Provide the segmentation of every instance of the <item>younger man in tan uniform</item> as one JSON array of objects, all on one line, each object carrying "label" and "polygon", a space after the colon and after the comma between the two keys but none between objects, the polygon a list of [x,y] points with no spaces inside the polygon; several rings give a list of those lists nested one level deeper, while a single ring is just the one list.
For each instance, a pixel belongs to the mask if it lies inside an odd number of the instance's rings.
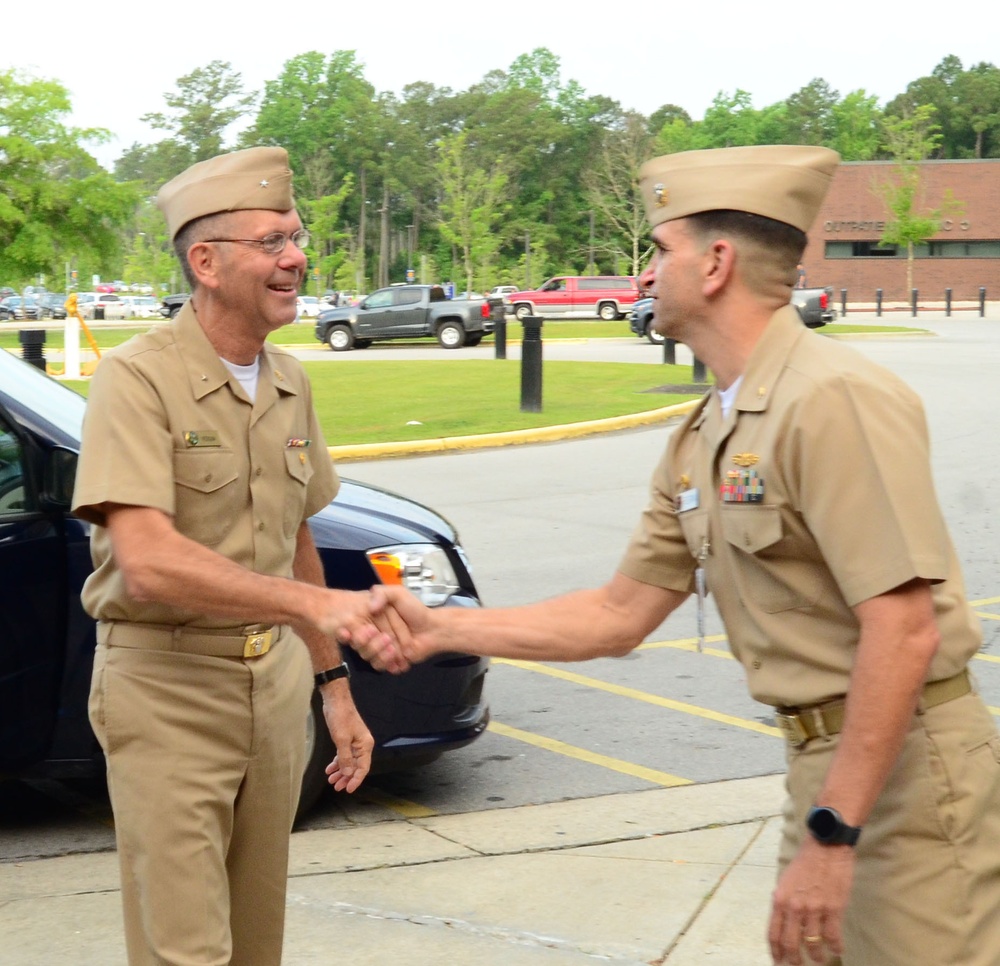
[{"label": "younger man in tan uniform", "polygon": [[94,572],[83,590],[86,610],[99,621],[90,715],[106,756],[121,866],[128,954],[130,966],[277,966],[281,959],[289,833],[299,794],[313,674],[321,671],[324,711],[338,752],[330,783],[353,792],[368,772],[373,741],[353,704],[335,636],[350,631],[364,639],[374,635],[366,595],[329,590],[305,520],[333,499],[338,484],[312,406],[310,386],[297,360],[263,341],[269,332],[294,319],[308,240],[295,210],[286,152],[258,147],[198,163],[163,187],[158,199],[194,295],[175,319],[105,355],[92,381],[74,501],[76,513],[93,523]]},{"label": "younger man in tan uniform", "polygon": [[926,426],[919,400],[901,381],[851,350],[804,328],[788,301],[809,230],[839,158],[824,148],[775,146],[693,152],[654,159],[640,172],[656,253],[641,280],[654,297],[654,325],[663,335],[684,342],[715,372],[717,387],[675,432],[653,481],[652,496],[618,571],[606,586],[521,608],[455,613],[429,612],[395,589],[388,596],[411,630],[401,649],[382,641],[357,646],[377,666],[397,671],[436,652],[454,649],[531,660],[569,660],[627,653],[691,593],[706,587],[716,597],[734,654],[743,664],[753,696],[772,706],[789,739],[786,820],[769,934],[774,961],[879,966],[998,966],[1000,952],[1000,739],[987,709],[972,689],[966,666],[981,640],[966,602],[959,567],[934,494]]}]

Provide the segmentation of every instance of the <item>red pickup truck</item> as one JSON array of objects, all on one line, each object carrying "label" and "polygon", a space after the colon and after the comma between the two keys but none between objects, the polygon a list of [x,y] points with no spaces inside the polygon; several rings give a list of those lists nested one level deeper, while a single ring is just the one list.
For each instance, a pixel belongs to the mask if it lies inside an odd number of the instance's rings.
[{"label": "red pickup truck", "polygon": [[518,320],[530,315],[548,318],[599,318],[608,321],[624,318],[642,295],[636,278],[627,276],[563,276],[549,279],[538,290],[513,292],[504,298]]}]

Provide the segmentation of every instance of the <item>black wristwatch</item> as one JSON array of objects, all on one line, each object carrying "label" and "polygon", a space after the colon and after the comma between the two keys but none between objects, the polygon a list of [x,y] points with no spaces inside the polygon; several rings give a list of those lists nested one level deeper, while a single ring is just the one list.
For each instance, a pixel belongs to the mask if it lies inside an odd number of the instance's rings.
[{"label": "black wristwatch", "polygon": [[318,672],[314,675],[315,686],[319,687],[327,683],[343,678],[349,679],[350,675],[349,668],[346,663],[343,663],[333,668]]},{"label": "black wristwatch", "polygon": [[861,827],[852,826],[845,823],[839,812],[832,808],[824,806],[815,806],[810,809],[806,821],[807,827],[817,842],[826,845],[845,845],[854,846],[857,842],[862,831]]}]

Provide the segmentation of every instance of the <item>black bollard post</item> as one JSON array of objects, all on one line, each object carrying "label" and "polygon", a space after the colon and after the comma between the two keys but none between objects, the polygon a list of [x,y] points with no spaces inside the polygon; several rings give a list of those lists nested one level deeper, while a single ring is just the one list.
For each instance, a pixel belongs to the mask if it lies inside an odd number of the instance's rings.
[{"label": "black bollard post", "polygon": [[521,319],[524,330],[521,352],[521,392],[520,411],[525,412],[542,412],[542,351],[541,328],[544,320],[542,317],[526,316]]},{"label": "black bollard post", "polygon": [[980,317],[985,317],[986,288],[982,285],[979,289],[979,313]]},{"label": "black bollard post", "polygon": [[20,330],[18,334],[20,344],[22,348],[22,359],[45,372],[46,364],[44,356],[44,346],[46,339],[45,330]]},{"label": "black bollard post", "polygon": [[952,309],[952,290],[950,287],[945,289],[945,311],[946,317],[950,317]]},{"label": "black bollard post", "polygon": [[914,287],[911,291],[911,313],[914,318],[918,315],[918,290]]},{"label": "black bollard post", "polygon": [[490,310],[490,317],[494,327],[495,343],[495,359],[506,359],[506,344],[507,330],[506,317],[503,299],[494,296],[488,299]]},{"label": "black bollard post", "polygon": [[841,291],[841,316],[842,318],[846,317],[847,312],[846,308],[847,300],[847,289],[843,288]]},{"label": "black bollard post", "polygon": [[663,363],[672,365],[676,363],[676,340],[665,338],[663,345]]},{"label": "black bollard post", "polygon": [[882,313],[882,301],[883,291],[880,287],[876,291],[876,313],[877,317],[881,317]]},{"label": "black bollard post", "polygon": [[707,376],[705,364],[694,356],[692,370],[692,380],[695,385],[703,384],[707,382]]}]

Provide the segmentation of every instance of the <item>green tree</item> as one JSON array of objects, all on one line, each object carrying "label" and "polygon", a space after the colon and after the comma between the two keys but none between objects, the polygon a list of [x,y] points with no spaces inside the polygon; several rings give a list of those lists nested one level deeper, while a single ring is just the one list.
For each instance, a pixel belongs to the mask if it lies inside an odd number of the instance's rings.
[{"label": "green tree", "polygon": [[37,280],[38,275],[62,280],[67,265],[86,253],[88,270],[111,269],[119,255],[119,229],[130,221],[139,196],[136,185],[117,183],[82,146],[86,143],[103,141],[109,136],[104,130],[71,128],[65,122],[72,109],[68,91],[57,82],[32,78],[15,70],[0,71],[0,277],[15,283]]},{"label": "green tree", "polygon": [[699,147],[712,148],[761,144],[759,129],[760,123],[760,113],[753,108],[750,95],[746,90],[738,89],[730,96],[721,91],[716,95],[699,128]]},{"label": "green tree", "polygon": [[828,145],[834,140],[836,128],[835,108],[839,101],[839,92],[831,89],[827,82],[820,78],[816,78],[785,100],[784,122],[786,143],[812,145]]},{"label": "green tree", "polygon": [[244,93],[242,78],[228,62],[216,60],[177,79],[177,91],[164,93],[164,97],[170,112],[153,112],[143,115],[141,119],[157,129],[170,132],[174,140],[189,150],[193,161],[201,161],[220,154],[225,149],[224,140],[226,129],[234,122],[244,117],[255,102],[257,95]]},{"label": "green tree", "polygon": [[308,253],[317,295],[335,283],[341,265],[348,260],[351,233],[342,227],[341,209],[345,199],[353,189],[353,178],[348,174],[338,191],[317,199],[299,202],[304,209],[304,220],[312,236]]},{"label": "green tree", "polygon": [[677,121],[690,125],[692,120],[687,111],[677,105],[668,103],[661,106],[649,116],[648,127],[651,135],[656,136],[662,130],[665,125],[672,124]]},{"label": "green tree", "polygon": [[439,146],[440,156],[437,168],[441,181],[442,198],[440,212],[440,229],[444,239],[460,248],[467,290],[484,289],[492,276],[499,244],[494,228],[506,209],[505,194],[508,177],[498,162],[489,171],[473,166],[467,146],[467,134],[462,132],[445,138]]},{"label": "green tree", "polygon": [[956,126],[967,129],[971,134],[973,143],[972,156],[977,159],[1000,156],[1000,70],[991,63],[982,62],[965,71],[954,81],[955,103],[953,112]]},{"label": "green tree", "polygon": [[876,97],[868,95],[862,88],[848,94],[832,108],[834,135],[828,145],[840,153],[843,159],[849,161],[871,161],[877,155],[881,139],[881,115]]},{"label": "green tree", "polygon": [[944,211],[953,212],[959,205],[949,197],[945,199],[942,209],[920,212],[921,190],[920,163],[931,155],[940,144],[940,132],[933,119],[935,109],[930,105],[920,105],[912,112],[901,117],[887,116],[884,120],[884,133],[886,146],[895,163],[894,178],[880,184],[879,188],[890,214],[881,238],[882,244],[905,246],[907,253],[907,292],[913,289],[914,246],[929,239],[938,231]]},{"label": "green tree", "polygon": [[622,255],[630,266],[630,274],[639,275],[648,248],[645,240],[648,232],[645,210],[638,184],[638,170],[641,164],[651,156],[653,140],[649,133],[648,122],[642,115],[630,112],[623,115],[619,124],[606,132],[592,165],[584,174],[584,184],[587,190],[587,198],[598,218],[602,239],[601,246],[613,256]]},{"label": "green tree", "polygon": [[152,198],[148,197],[137,206],[134,228],[123,234],[124,264],[121,278],[129,284],[148,284],[158,291],[168,283],[176,283],[178,268],[162,215],[156,207]]}]

